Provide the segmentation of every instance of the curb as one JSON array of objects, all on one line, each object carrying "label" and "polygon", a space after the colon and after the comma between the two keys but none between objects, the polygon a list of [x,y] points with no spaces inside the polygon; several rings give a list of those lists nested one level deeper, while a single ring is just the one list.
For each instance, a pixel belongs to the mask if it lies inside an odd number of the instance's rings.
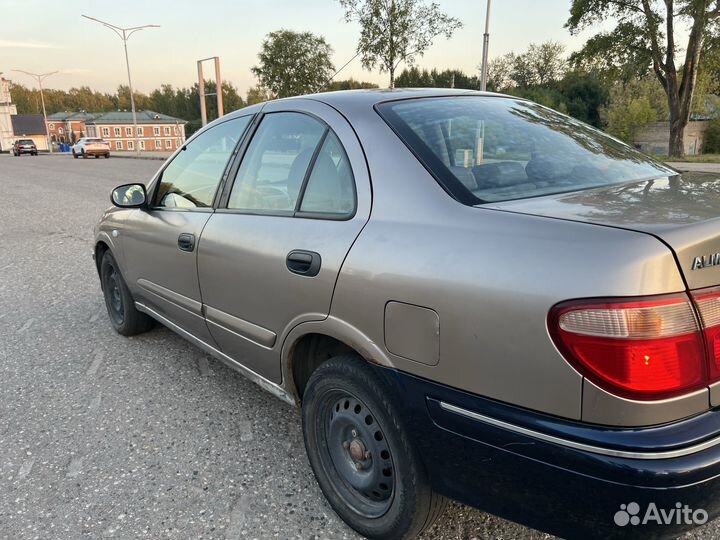
[{"label": "curb", "polygon": [[129,155],[124,155],[115,153],[111,153],[111,158],[129,159],[150,160],[165,161],[169,156],[163,157],[159,156]]}]

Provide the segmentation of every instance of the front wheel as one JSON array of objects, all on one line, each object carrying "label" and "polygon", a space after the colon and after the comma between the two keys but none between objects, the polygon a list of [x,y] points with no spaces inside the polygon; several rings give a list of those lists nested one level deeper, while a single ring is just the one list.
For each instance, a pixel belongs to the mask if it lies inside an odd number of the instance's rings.
[{"label": "front wheel", "polygon": [[135,308],[134,301],[130,292],[111,253],[107,251],[103,256],[100,269],[101,284],[107,310],[113,328],[121,335],[130,336],[142,333],[152,328],[153,324],[153,319]]},{"label": "front wheel", "polygon": [[78,159],[79,156],[78,155],[75,151],[76,150],[72,150],[72,154],[73,158]]},{"label": "front wheel", "polygon": [[371,540],[411,539],[433,524],[445,509],[448,500],[432,491],[424,467],[405,432],[385,384],[363,360],[352,354],[330,359],[315,370],[308,383],[303,399],[302,415],[305,444],[309,460],[322,491],[335,511],[350,527]]}]

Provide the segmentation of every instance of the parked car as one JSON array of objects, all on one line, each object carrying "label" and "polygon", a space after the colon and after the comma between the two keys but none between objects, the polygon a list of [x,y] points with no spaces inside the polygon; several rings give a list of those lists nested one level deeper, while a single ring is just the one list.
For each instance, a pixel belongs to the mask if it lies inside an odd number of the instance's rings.
[{"label": "parked car", "polygon": [[99,138],[91,138],[83,137],[74,144],[71,149],[73,157],[75,158],[92,156],[96,158],[102,156],[106,158],[110,158],[110,147],[109,143]]},{"label": "parked car", "polygon": [[29,154],[35,157],[38,153],[36,143],[31,139],[18,139],[13,143],[12,151],[13,155],[17,157],[23,154]]},{"label": "parked car", "polygon": [[[670,537],[718,515],[720,478],[720,179],[717,175],[681,174],[585,124],[534,103],[513,97],[454,90],[397,90],[330,93],[253,105],[217,120],[194,135],[148,183],[119,186],[97,227],[94,255],[111,324],[121,335],[139,334],[158,321],[287,402],[301,406],[305,447],[318,483],[335,511],[354,529],[370,539],[412,538],[434,522],[449,497],[544,531],[573,538]],[[652,507],[679,515],[663,523],[640,519]]]}]

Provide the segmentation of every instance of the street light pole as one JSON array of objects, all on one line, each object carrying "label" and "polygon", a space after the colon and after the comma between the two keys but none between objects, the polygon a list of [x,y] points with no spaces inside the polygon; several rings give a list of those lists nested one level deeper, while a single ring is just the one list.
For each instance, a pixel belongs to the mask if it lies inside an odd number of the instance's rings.
[{"label": "street light pole", "polygon": [[132,34],[146,28],[159,28],[159,25],[145,25],[133,27],[119,27],[93,17],[88,16],[83,14],[82,17],[99,23],[111,29],[120,37],[123,42],[126,64],[130,95],[133,124],[133,133],[132,137],[135,151],[138,155],[140,150],[137,138],[137,121],[134,97],[134,93],[132,83],[127,46],[127,41]]},{"label": "street light pole", "polygon": [[489,24],[490,16],[491,0],[487,0],[487,8],[485,26],[485,32],[483,38],[482,64],[481,71],[481,91],[486,91],[487,87],[488,69],[488,59],[489,37]]},{"label": "street light pole", "polygon": [[37,74],[28,72],[21,70],[13,70],[13,71],[25,74],[32,77],[36,79],[38,83],[41,99],[42,109],[45,127],[46,135],[46,144],[47,144],[49,153],[52,153],[52,145],[49,137],[48,130],[48,125],[47,118],[42,82],[44,79],[54,74],[58,73],[58,71],[51,72],[42,74]]}]

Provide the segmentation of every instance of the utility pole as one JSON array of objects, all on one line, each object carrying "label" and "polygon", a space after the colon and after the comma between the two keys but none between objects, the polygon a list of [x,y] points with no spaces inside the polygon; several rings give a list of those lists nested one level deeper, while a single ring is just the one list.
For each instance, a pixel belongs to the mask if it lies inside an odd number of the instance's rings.
[{"label": "utility pole", "polygon": [[48,124],[45,104],[43,90],[42,81],[46,78],[54,74],[58,73],[58,71],[51,72],[42,74],[37,74],[28,72],[21,70],[13,70],[13,71],[25,74],[32,77],[36,79],[38,83],[40,93],[46,136],[46,142],[48,149],[49,153],[52,153],[52,144],[49,137],[48,130]]},{"label": "utility pole", "polygon": [[486,91],[487,87],[488,69],[488,59],[489,37],[489,24],[490,16],[491,0],[487,0],[487,8],[485,26],[485,32],[483,38],[482,64],[481,69],[481,91]]},{"label": "utility pole", "polygon": [[81,16],[85,18],[99,23],[111,29],[120,37],[123,42],[126,64],[127,74],[129,86],[133,125],[133,145],[136,153],[139,154],[140,150],[137,138],[137,121],[132,82],[127,47],[127,41],[132,34],[138,31],[148,28],[159,28],[159,25],[145,25],[125,28],[116,26],[101,20],[85,15]]}]

